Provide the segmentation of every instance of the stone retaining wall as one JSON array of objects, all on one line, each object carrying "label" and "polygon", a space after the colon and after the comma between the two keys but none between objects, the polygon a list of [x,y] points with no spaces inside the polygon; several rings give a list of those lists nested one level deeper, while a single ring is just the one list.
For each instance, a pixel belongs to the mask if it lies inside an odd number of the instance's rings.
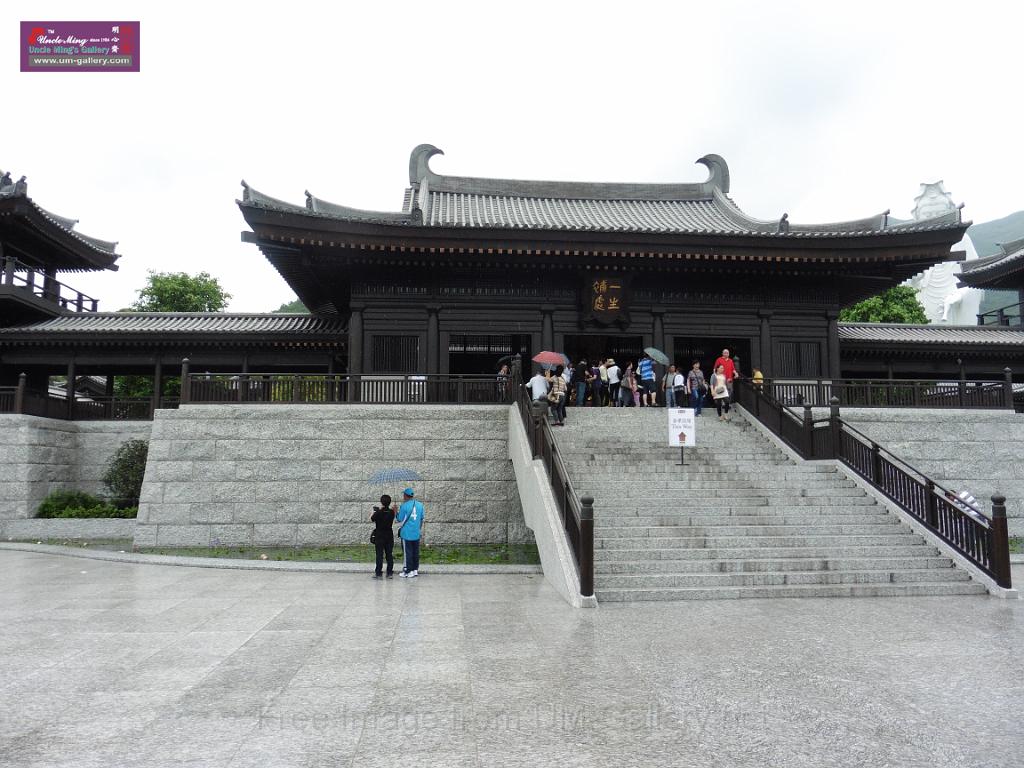
[{"label": "stone retaining wall", "polygon": [[34,517],[38,504],[53,490],[76,489],[99,495],[104,491],[101,478],[113,453],[128,439],[148,439],[151,427],[149,422],[98,421],[76,422],[12,414],[0,414],[0,519],[21,519]]},{"label": "stone retaining wall", "polygon": [[1007,497],[1008,524],[1011,536],[1024,536],[1024,415],[1003,411],[930,409],[870,409],[842,408],[841,413],[843,420],[942,485],[958,491],[966,488],[976,497],[985,511],[990,512],[992,495],[998,491]]},{"label": "stone retaining wall", "polygon": [[321,545],[367,542],[371,528],[368,518],[382,491],[398,497],[403,487],[373,488],[366,480],[374,471],[388,467],[408,467],[419,472],[425,481],[413,484],[426,507],[426,543],[518,543],[533,539],[525,525],[508,450],[508,406],[232,405],[188,405],[176,411],[160,411],[154,423],[135,539],[136,546]]}]

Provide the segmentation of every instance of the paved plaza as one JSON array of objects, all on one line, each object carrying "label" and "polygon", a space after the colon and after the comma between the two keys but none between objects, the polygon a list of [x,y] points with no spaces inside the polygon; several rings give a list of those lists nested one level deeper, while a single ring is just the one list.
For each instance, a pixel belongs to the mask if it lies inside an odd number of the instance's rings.
[{"label": "paved plaza", "polygon": [[980,597],[751,600],[603,605],[596,610],[571,610],[538,575],[426,575],[418,580],[375,582],[367,575],[224,570],[108,562],[21,551],[0,551],[0,653],[4,670],[0,700],[0,765],[9,766],[407,766],[828,766],[1017,766],[1024,762],[1024,602]]}]

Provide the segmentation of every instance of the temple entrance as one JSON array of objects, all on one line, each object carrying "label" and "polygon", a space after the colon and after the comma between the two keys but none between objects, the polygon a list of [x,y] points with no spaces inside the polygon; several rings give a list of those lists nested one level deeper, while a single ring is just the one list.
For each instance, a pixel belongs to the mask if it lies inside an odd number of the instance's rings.
[{"label": "temple entrance", "polygon": [[449,375],[487,374],[496,373],[505,359],[516,353],[521,354],[527,365],[531,354],[531,339],[530,334],[486,335],[452,334],[449,340],[448,352],[449,358]]},{"label": "temple entrance", "polygon": [[634,336],[601,334],[581,334],[579,335],[565,335],[564,351],[574,366],[584,359],[590,364],[612,357],[623,369],[629,361],[636,363],[643,351],[643,337],[638,335]]},{"label": "temple entrance", "polygon": [[688,371],[695,360],[699,360],[703,371],[709,376],[711,372],[711,367],[724,348],[729,348],[731,356],[736,362],[738,372],[746,377],[752,374],[749,339],[675,337],[672,353],[673,362],[684,371]]}]

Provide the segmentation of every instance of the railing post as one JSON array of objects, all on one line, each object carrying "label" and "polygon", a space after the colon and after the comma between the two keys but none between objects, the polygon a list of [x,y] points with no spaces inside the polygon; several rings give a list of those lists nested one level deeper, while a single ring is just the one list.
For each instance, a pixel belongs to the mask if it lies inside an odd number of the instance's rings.
[{"label": "railing post", "polygon": [[180,405],[189,403],[191,399],[191,381],[189,372],[190,362],[188,358],[183,358],[181,366],[181,388],[179,400]]},{"label": "railing post", "polygon": [[1005,501],[1005,496],[997,493],[991,497],[992,507],[991,529],[992,535],[992,549],[990,557],[990,566],[997,584],[1001,587],[1009,589],[1011,585],[1011,576],[1008,534]]},{"label": "railing post", "polygon": [[581,503],[580,541],[579,564],[580,590],[582,596],[587,597],[594,595],[594,569],[593,565],[594,557],[594,518],[593,507],[594,499],[590,496],[584,496],[580,499]]},{"label": "railing post", "polygon": [[13,413],[22,414],[24,410],[24,399],[27,381],[27,374],[23,372],[19,375],[17,387],[15,392]]},{"label": "railing post", "polygon": [[814,456],[813,421],[812,406],[806,402],[803,407],[803,428],[805,444],[805,453],[808,458],[818,458]]},{"label": "railing post", "polygon": [[1003,384],[1004,392],[1004,406],[1012,411],[1014,409],[1013,394],[1012,370],[1007,366],[1004,370],[1004,380]]},{"label": "railing post", "polygon": [[300,403],[300,378],[298,374],[293,374],[292,379],[292,386],[291,403]]},{"label": "railing post", "polygon": [[542,453],[541,447],[542,431],[542,423],[544,419],[547,408],[546,404],[542,401],[533,401],[530,406],[533,425],[532,453],[534,459],[541,457]]},{"label": "railing post", "polygon": [[934,529],[938,529],[938,502],[935,490],[935,482],[929,478],[926,483],[927,493],[927,522],[930,527]]},{"label": "railing post", "polygon": [[14,284],[15,264],[15,260],[9,257],[5,259],[4,268],[4,284],[9,286]]},{"label": "railing post", "polygon": [[872,481],[875,486],[881,488],[882,486],[882,464],[880,446],[876,443],[872,441],[871,446],[872,470]]},{"label": "railing post", "polygon": [[841,456],[842,424],[840,417],[840,401],[838,397],[834,395],[830,399],[829,403],[830,411],[830,428],[832,440],[832,454],[829,458],[836,458]]}]

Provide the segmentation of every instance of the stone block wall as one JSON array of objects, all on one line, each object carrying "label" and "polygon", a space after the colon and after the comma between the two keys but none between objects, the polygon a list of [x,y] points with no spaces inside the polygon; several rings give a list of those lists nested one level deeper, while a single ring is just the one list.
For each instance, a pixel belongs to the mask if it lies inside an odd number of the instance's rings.
[{"label": "stone block wall", "polygon": [[135,537],[136,546],[275,545],[323,545],[367,542],[371,528],[368,517],[383,492],[398,500],[403,486],[379,488],[368,485],[369,475],[382,468],[407,467],[418,471],[425,481],[412,484],[426,507],[426,543],[516,543],[533,539],[525,525],[508,450],[507,406],[233,405],[192,405],[156,414]]},{"label": "stone block wall", "polygon": [[52,490],[75,489],[99,495],[103,492],[101,477],[111,456],[123,442],[133,438],[148,439],[151,426],[148,422],[75,422],[12,414],[0,414],[0,519],[21,519],[34,517],[38,505]]},{"label": "stone block wall", "polygon": [[867,409],[845,408],[841,410],[842,419],[942,485],[957,491],[968,489],[977,499],[987,514],[991,509],[990,497],[998,491],[1007,497],[1008,527],[1012,536],[1024,536],[1024,415],[1005,411],[927,409]]}]

